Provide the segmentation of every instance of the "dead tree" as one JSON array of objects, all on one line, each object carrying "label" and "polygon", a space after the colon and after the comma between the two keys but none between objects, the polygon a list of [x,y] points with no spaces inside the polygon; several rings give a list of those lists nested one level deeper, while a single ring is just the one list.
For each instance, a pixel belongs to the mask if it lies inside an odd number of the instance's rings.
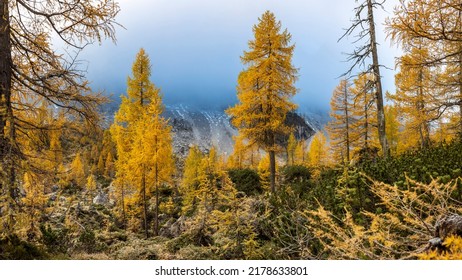
[{"label": "dead tree", "polygon": [[380,70],[381,65],[379,64],[374,16],[373,10],[377,8],[383,8],[383,3],[386,1],[378,2],[375,0],[365,0],[358,5],[354,10],[355,16],[350,27],[345,30],[339,41],[357,32],[355,36],[357,38],[353,43],[360,43],[353,52],[348,54],[348,61],[352,62],[352,64],[348,71],[341,76],[350,76],[355,68],[359,67],[363,68],[362,73],[372,73],[373,81],[370,81],[374,84],[375,92],[375,96],[377,107],[377,119],[379,139],[382,148],[383,156],[387,158],[389,149],[386,136],[383,94]]}]

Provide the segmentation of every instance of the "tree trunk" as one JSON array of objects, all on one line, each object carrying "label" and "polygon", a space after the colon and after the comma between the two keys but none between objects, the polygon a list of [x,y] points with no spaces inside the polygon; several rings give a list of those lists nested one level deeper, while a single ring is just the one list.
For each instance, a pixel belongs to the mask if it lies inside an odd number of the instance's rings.
[{"label": "tree trunk", "polygon": [[[155,229],[154,227],[155,236],[158,236],[159,234],[159,210],[158,212],[159,206],[159,193],[157,179],[157,173],[156,175],[156,186],[155,184],[156,197],[155,201],[156,205],[155,210]],[[156,167],[157,169],[157,166]]]},{"label": "tree trunk", "polygon": [[367,0],[368,12],[368,17],[370,32],[370,36],[372,56],[373,63],[372,68],[375,80],[376,92],[377,113],[378,129],[379,138],[384,158],[388,157],[388,147],[386,135],[385,120],[384,107],[382,87],[380,71],[380,66],[378,60],[377,44],[376,40],[375,25],[373,14],[373,9],[372,0]]},{"label": "tree trunk", "polygon": [[[11,121],[13,116],[11,102],[12,72],[13,63],[11,53],[9,3],[9,1],[2,0],[0,3],[0,161],[3,171],[0,175],[0,194],[4,194],[8,199],[8,204],[9,210],[7,210],[8,220],[6,230],[10,230],[14,223],[14,217],[16,201],[18,197],[18,191],[15,187],[15,171],[13,161],[13,147],[12,143],[14,136],[14,124]],[[8,121],[11,122],[9,126],[7,126]]]},{"label": "tree trunk", "polygon": [[[422,148],[426,148],[429,147],[430,143],[429,132],[429,128],[427,120],[425,118],[424,120],[420,119],[419,125],[419,129],[421,145]],[[422,69],[420,69],[419,72],[419,88],[418,90],[419,94],[419,98],[417,106],[418,112],[420,114],[426,115],[425,108],[425,102],[423,94],[423,84],[422,86],[423,78]]]},{"label": "tree trunk", "polygon": [[344,109],[345,114],[346,136],[346,161],[348,165],[350,162],[350,149],[349,124],[349,117],[348,98],[348,84],[346,80],[345,79],[344,92],[344,105],[345,111]]},{"label": "tree trunk", "polygon": [[[419,66],[418,87],[418,92],[419,96],[418,103],[418,112],[424,116],[426,115],[425,107],[424,88],[423,82],[424,84],[424,79],[423,66]],[[430,143],[430,132],[429,125],[427,119],[422,120],[424,121],[421,120],[420,127],[420,135],[423,149],[429,147]],[[423,44],[422,40],[420,40],[419,45],[419,50],[422,50],[423,46]],[[421,52],[420,54],[420,58],[422,62],[424,58],[423,59]]]},{"label": "tree trunk", "polygon": [[121,192],[122,200],[122,210],[123,222],[123,226],[125,230],[127,227],[126,219],[125,202],[125,186],[123,183],[122,188],[122,194]]},{"label": "tree trunk", "polygon": [[154,230],[155,236],[158,236],[159,232],[159,213],[158,209],[159,205],[159,198],[158,179],[158,154],[157,156],[158,150],[158,140],[156,135],[155,140],[155,152],[156,156],[155,169],[155,182],[154,180],[155,186],[156,197],[155,202],[155,219]]},{"label": "tree trunk", "polygon": [[0,4],[0,159],[3,163],[4,158],[5,160],[8,144],[7,134],[5,135],[8,112],[11,106],[11,96],[12,64],[10,34],[8,1],[1,0]]},{"label": "tree trunk", "polygon": [[458,126],[459,137],[462,137],[462,50],[461,48],[459,55],[459,97],[458,95],[459,101],[459,121]]},{"label": "tree trunk", "polygon": [[364,121],[364,150],[367,151],[368,151],[369,145],[369,124],[368,103],[368,96],[370,94],[366,91],[364,91]]},{"label": "tree trunk", "polygon": [[269,152],[270,162],[270,182],[271,190],[273,194],[276,192],[275,181],[276,166],[275,157],[275,152],[274,150],[270,150]]},{"label": "tree trunk", "polygon": [[148,230],[147,215],[147,207],[146,188],[146,180],[145,169],[143,165],[142,173],[143,171],[142,178],[142,193],[143,199],[144,225],[145,234],[146,238],[149,238]]}]

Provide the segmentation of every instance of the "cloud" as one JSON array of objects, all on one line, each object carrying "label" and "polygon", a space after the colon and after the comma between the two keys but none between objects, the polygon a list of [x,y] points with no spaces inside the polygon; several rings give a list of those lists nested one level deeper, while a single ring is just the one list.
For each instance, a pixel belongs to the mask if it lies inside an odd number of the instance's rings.
[{"label": "cloud", "polygon": [[[281,0],[236,0],[232,1],[208,0],[119,0],[122,11],[117,19],[126,29],[119,29],[117,35],[118,39],[117,46],[105,41],[102,46],[91,46],[84,51],[83,58],[89,62],[88,70],[90,79],[94,88],[119,95],[125,92],[127,77],[130,73],[134,58],[140,47],[144,47],[150,56],[152,65],[152,81],[163,90],[165,103],[189,102],[221,106],[225,104],[235,102],[235,88],[238,73],[243,69],[239,58],[247,47],[247,43],[252,37],[252,26],[258,22],[258,17],[266,10],[271,10],[292,35],[293,42],[296,46],[293,63],[300,69],[300,77],[297,86],[300,90],[294,101],[302,104],[327,108],[332,91],[338,82],[336,78],[350,66],[343,62],[346,58],[342,53],[352,51],[351,39],[336,43],[353,16],[354,2],[341,0],[329,1]],[[394,57],[397,51],[389,47],[389,43],[381,43],[381,62],[390,67],[394,67]],[[393,89],[393,71],[385,71],[385,89]],[[381,20],[388,14],[381,11],[377,17]]]}]

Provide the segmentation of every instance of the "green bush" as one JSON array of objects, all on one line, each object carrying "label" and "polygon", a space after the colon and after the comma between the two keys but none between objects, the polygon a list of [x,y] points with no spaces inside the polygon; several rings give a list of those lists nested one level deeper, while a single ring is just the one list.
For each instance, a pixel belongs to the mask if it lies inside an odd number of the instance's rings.
[{"label": "green bush", "polygon": [[385,159],[382,158],[373,160],[365,161],[358,165],[358,168],[375,180],[389,184],[393,184],[400,181],[406,181],[406,176],[414,180],[424,183],[429,183],[434,179],[440,179],[443,183],[461,176],[462,156],[462,141],[450,143],[442,143],[426,149],[421,149],[407,152],[398,156]]},{"label": "green bush", "polygon": [[26,260],[43,259],[47,259],[48,255],[46,252],[35,245],[19,239],[19,237],[15,235],[11,235],[1,238],[0,239],[0,259],[5,260]]},{"label": "green bush", "polygon": [[40,224],[40,230],[42,234],[42,242],[51,252],[58,253],[66,253],[68,247],[69,241],[68,230],[64,228],[62,229],[52,229],[50,225],[45,226],[44,224]]},{"label": "green bush", "polygon": [[90,230],[85,230],[80,234],[79,239],[78,238],[80,244],[86,252],[91,252],[94,250],[96,243],[96,238],[94,232]]},{"label": "green bush", "polygon": [[386,159],[378,157],[364,158],[355,165],[347,168],[339,166],[322,170],[319,177],[312,181],[312,187],[309,192],[309,205],[316,208],[319,203],[335,214],[341,216],[345,208],[349,209],[357,218],[361,218],[360,212],[364,210],[372,212],[386,212],[386,209],[380,208],[375,197],[370,191],[371,180],[397,186],[402,189],[412,188],[412,185],[407,178],[427,184],[436,179],[442,183],[447,183],[455,179],[459,187],[452,195],[457,199],[462,199],[462,179],[457,179],[461,177],[462,156],[462,142],[458,141],[451,143],[442,143],[429,148],[410,151],[397,156],[393,156]]},{"label": "green bush", "polygon": [[282,169],[283,183],[286,186],[290,186],[294,191],[294,192],[300,196],[306,195],[311,187],[312,182],[311,181],[311,171],[307,167],[298,165],[294,165],[292,166],[287,166]]},{"label": "green bush", "polygon": [[231,180],[235,184],[235,188],[239,191],[243,192],[248,195],[253,195],[262,193],[263,190],[261,185],[260,178],[258,174],[255,170],[248,168],[241,169],[232,169],[228,170],[228,174]]},{"label": "green bush", "polygon": [[288,183],[300,183],[309,181],[311,178],[311,172],[307,167],[299,165],[294,165],[292,166],[287,166],[283,168],[282,172],[284,177],[284,181]]}]

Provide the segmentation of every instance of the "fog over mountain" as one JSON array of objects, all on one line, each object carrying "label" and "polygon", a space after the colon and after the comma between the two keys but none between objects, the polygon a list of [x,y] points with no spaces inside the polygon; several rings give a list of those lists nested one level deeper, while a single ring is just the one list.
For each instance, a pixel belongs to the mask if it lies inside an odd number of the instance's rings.
[{"label": "fog over mountain", "polygon": [[[192,145],[198,146],[202,151],[207,152],[213,147],[217,149],[219,153],[226,156],[232,154],[234,142],[232,137],[237,135],[237,129],[231,125],[229,116],[225,113],[225,109],[232,105],[210,106],[205,106],[182,103],[165,105],[163,116],[169,120],[169,123],[172,128],[173,140],[173,148],[176,155],[181,158],[184,158]],[[306,107],[301,107],[294,113],[288,114],[286,122],[294,128],[294,133],[297,138],[309,141],[309,139],[327,123],[329,117],[327,111]],[[113,121],[113,117],[118,108],[120,102],[114,101],[103,106],[103,110],[105,117],[105,127],[109,127]]]},{"label": "fog over mountain", "polygon": [[[299,69],[299,78],[295,85],[299,90],[293,101],[303,108],[328,110],[332,91],[339,82],[339,76],[350,67],[345,54],[354,50],[355,36],[336,42],[350,24],[350,19],[354,17],[353,9],[356,5],[355,1],[335,0],[330,1],[308,0],[293,0],[289,1],[271,0],[258,1],[238,0],[233,1],[199,0],[195,1],[185,0],[168,1],[164,0],[120,0],[121,11],[116,20],[124,27],[117,30],[117,43],[104,42],[102,47],[96,45],[88,46],[80,55],[80,59],[87,62],[88,77],[94,90],[102,90],[117,97],[126,92],[126,80],[131,72],[131,66],[137,53],[142,46],[151,58],[152,70],[151,80],[162,90],[164,103],[168,105],[184,104],[206,108],[220,108],[236,103],[236,89],[238,73],[245,68],[240,59],[244,51],[248,50],[248,41],[253,38],[252,28],[266,10],[270,10],[281,21],[282,27],[292,34],[292,43],[296,45],[292,64]],[[376,14],[379,47],[380,63],[389,68],[382,68],[384,90],[394,91],[394,60],[398,50],[385,40],[384,21],[392,12],[394,1],[386,1],[385,10],[377,9]]]},{"label": "fog over mountain", "polygon": [[[142,46],[150,57],[152,68],[151,81],[161,89],[163,101],[166,106],[165,116],[170,119],[175,137],[176,152],[184,153],[190,144],[199,145],[205,150],[215,145],[224,153],[229,153],[232,146],[232,136],[237,132],[229,123],[229,118],[223,111],[237,103],[236,88],[238,75],[245,67],[239,58],[248,48],[248,41],[253,38],[252,27],[266,10],[271,11],[292,36],[292,43],[296,45],[292,64],[299,69],[299,78],[295,85],[299,89],[292,101],[298,105],[297,114],[303,117],[309,129],[320,130],[328,121],[329,103],[333,90],[339,82],[339,76],[349,68],[350,64],[345,62],[348,57],[344,54],[354,50],[355,36],[338,41],[354,15],[355,1],[334,0],[330,1],[308,1],[304,0],[282,1],[276,0],[254,1],[243,0],[229,1],[204,0],[192,1],[142,0],[136,1],[120,0],[121,11],[118,20],[124,27],[117,31],[117,44],[103,42],[104,48],[90,46],[83,51],[80,58],[88,62],[88,77],[94,90],[102,90],[115,101],[105,107],[110,121],[120,102],[120,96],[126,92],[126,81],[131,72],[131,66],[136,54]],[[384,21],[393,9],[393,1],[386,1],[385,10],[377,9],[376,14],[380,59],[380,63],[388,67],[382,69],[384,90],[394,91],[393,61],[399,52],[385,40]]]}]

